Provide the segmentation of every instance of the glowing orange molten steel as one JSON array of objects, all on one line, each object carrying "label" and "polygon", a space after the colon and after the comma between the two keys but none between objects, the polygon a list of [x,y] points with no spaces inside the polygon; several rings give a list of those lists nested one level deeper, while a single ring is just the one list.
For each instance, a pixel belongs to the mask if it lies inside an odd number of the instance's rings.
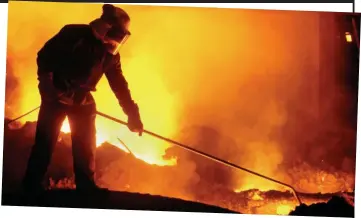
[{"label": "glowing orange molten steel", "polygon": [[[110,132],[106,132],[103,130],[108,128],[106,126],[102,126],[102,122],[98,118],[97,123],[97,132],[96,136],[97,140],[97,147],[100,147],[103,143],[107,142],[119,148],[125,152],[130,153],[127,147],[131,149],[134,156],[142,160],[147,163],[151,164],[160,165],[176,165],[177,162],[175,158],[170,159],[166,160],[161,157],[165,153],[164,148],[158,146],[150,141],[150,143],[146,142],[142,142],[133,135],[128,134],[126,128],[125,130],[118,128],[124,131],[119,131],[119,134],[113,134]],[[62,125],[61,132],[66,133],[72,132],[67,118]],[[137,145],[142,146],[142,144],[146,146],[153,146],[153,152],[145,151],[138,148],[133,145]],[[126,144],[127,148],[121,143],[130,142]]]},{"label": "glowing orange molten steel", "polygon": [[281,205],[277,207],[277,214],[280,215],[288,215],[293,209],[294,211],[294,207],[293,207],[289,205]]}]

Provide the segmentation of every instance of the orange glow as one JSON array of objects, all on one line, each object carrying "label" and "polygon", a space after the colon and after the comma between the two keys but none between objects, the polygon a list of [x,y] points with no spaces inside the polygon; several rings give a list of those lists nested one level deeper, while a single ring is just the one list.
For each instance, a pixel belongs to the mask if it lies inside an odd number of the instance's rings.
[{"label": "orange glow", "polygon": [[295,209],[295,207],[294,206],[282,204],[281,206],[280,204],[277,208],[277,215],[288,215],[291,211]]},{"label": "orange glow", "polygon": [[352,41],[352,36],[348,31],[347,33],[346,31],[345,36],[347,42],[352,42],[353,40]]},{"label": "orange glow", "polygon": [[251,199],[254,200],[258,201],[259,200],[263,200],[263,199],[257,191],[256,193],[254,193]]},{"label": "orange glow", "polygon": [[[133,133],[128,133],[126,128],[121,129],[118,124],[110,124],[106,122],[99,122],[99,117],[96,123],[97,131],[96,137],[97,139],[97,147],[101,146],[103,143],[107,142],[111,144],[116,146],[125,152],[129,153],[128,149],[117,139],[121,138],[123,142],[127,141],[134,145],[142,145],[148,144],[145,146],[151,146],[153,145],[155,149],[152,152],[148,151],[149,147],[144,149],[135,147],[129,147],[134,156],[150,164],[163,165],[176,165],[176,159],[174,158],[169,160],[165,160],[161,157],[164,153],[165,147],[156,147],[159,146],[155,140],[151,138],[147,138],[147,141],[143,142],[142,143],[141,138],[136,138]],[[61,128],[62,133],[70,133],[71,131],[68,119],[66,119]],[[112,131],[112,127],[115,128],[119,128],[119,133]],[[128,142],[127,145],[128,148]]]},{"label": "orange glow", "polygon": [[[16,72],[26,72],[27,77],[22,84],[22,96],[17,114],[21,114],[26,112],[40,103],[40,97],[37,88],[35,57],[37,50],[54,34],[66,23],[81,20],[86,23],[98,17],[101,10],[101,5],[87,5],[86,10],[82,9],[82,4],[75,4],[78,12],[71,19],[66,12],[61,19],[61,17],[49,19],[60,10],[64,12],[68,10],[69,4],[53,3],[40,3],[42,6],[42,12],[36,16],[32,12],[32,16],[34,20],[32,28],[40,28],[42,33],[32,41],[27,40],[14,43],[12,40],[17,38],[19,27],[25,28],[29,24],[21,25],[27,21],[17,15],[19,14],[26,14],[38,7],[39,3],[14,2],[9,2],[9,43],[12,51],[18,52],[23,52],[21,64],[15,66]],[[142,50],[135,37],[134,41],[130,38],[124,47],[130,47],[136,56],[132,58],[128,54],[122,61],[124,73],[128,81],[133,97],[138,103],[143,122],[146,128],[171,138],[177,131],[175,103],[175,98],[168,92],[160,74],[156,73],[163,69],[160,60],[149,58],[151,51]],[[163,165],[175,165],[177,162],[176,158],[168,160],[163,159],[166,149],[172,145],[148,136],[138,137],[135,133],[131,133],[127,128],[119,124],[97,116],[96,124],[97,132],[97,145],[99,146],[106,141],[115,145],[124,150],[126,150],[117,139],[119,137],[131,150],[135,156],[150,164]],[[103,77],[97,87],[98,91],[93,94],[97,104],[97,109],[110,115],[126,121],[126,118],[108,84],[107,80]],[[36,121],[38,112],[29,115],[20,120],[21,122],[30,121]],[[69,133],[70,129],[67,119],[60,130],[65,133]],[[133,32],[141,32],[139,24],[135,22]],[[46,16],[48,21],[48,25],[39,25],[45,21],[41,16]],[[39,26],[35,23],[38,22]]]},{"label": "orange glow", "polygon": [[66,133],[70,133],[71,131],[69,122],[67,118],[66,118],[63,123],[62,127],[61,128],[61,132]]}]

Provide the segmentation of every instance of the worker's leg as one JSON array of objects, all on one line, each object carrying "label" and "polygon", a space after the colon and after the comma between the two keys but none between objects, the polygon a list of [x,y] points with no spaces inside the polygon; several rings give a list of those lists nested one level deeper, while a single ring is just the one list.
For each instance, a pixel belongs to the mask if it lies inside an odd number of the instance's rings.
[{"label": "worker's leg", "polygon": [[89,104],[91,105],[73,106],[68,112],[68,116],[71,130],[72,138],[72,145],[74,168],[76,186],[78,190],[85,190],[92,189],[96,188],[95,177],[95,163],[96,141],[96,129],[95,124],[96,112],[96,108],[95,104]]},{"label": "worker's leg", "polygon": [[66,115],[65,110],[65,106],[55,102],[47,103],[43,102],[40,108],[37,123],[35,139],[35,143],[33,146],[28,162],[27,168],[23,182],[24,189],[27,191],[36,191],[42,188],[42,183],[49,164],[50,162],[54,147],[55,147],[62,124],[65,119]]}]

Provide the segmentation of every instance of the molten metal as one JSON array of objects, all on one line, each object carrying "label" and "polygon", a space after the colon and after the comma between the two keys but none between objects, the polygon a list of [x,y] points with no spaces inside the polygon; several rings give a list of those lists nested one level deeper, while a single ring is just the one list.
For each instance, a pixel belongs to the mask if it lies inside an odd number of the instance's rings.
[{"label": "molten metal", "polygon": [[[175,141],[164,137],[144,129],[144,133],[146,133],[152,136],[170,143],[177,145],[182,148],[197,154],[207,158],[212,159],[212,160],[225,165],[253,174],[263,178],[274,182],[280,184],[289,188],[292,190],[300,205],[302,204],[297,192],[292,186],[276,180],[266,176],[260,174],[232,163],[223,160],[195,149],[188,146]],[[127,125],[127,123],[123,121],[110,116],[100,112],[96,113],[101,116],[121,124],[126,125]]]},{"label": "molten metal", "polygon": [[[232,163],[223,160],[195,149],[183,144],[168,138],[159,135],[150,131],[144,129],[144,133],[146,133],[152,136],[170,143],[177,145],[182,148],[202,156],[222,164],[244,171],[263,178],[274,182],[287,187],[291,189],[300,205],[302,204],[302,203],[295,188],[290,185],[284,183],[271,178],[260,174]],[[120,124],[127,125],[127,123],[123,121],[108,115],[101,112],[97,111],[97,115],[101,116],[118,123]],[[40,106],[28,112],[9,122],[8,122],[7,126],[10,122],[12,122],[25,116],[35,111],[40,108]],[[128,151],[130,153],[134,156],[134,155],[129,149],[122,141],[118,139],[122,144]]]}]

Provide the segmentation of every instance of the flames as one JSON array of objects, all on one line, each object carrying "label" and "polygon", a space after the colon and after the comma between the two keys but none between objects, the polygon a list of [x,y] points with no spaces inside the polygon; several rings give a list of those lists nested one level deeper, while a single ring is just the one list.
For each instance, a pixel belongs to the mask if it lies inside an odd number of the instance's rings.
[{"label": "flames", "polygon": [[279,206],[278,206],[276,211],[278,212],[275,212],[279,215],[287,215],[293,210],[294,210],[295,207],[290,205],[281,205]]},{"label": "flames", "polygon": [[[171,166],[176,165],[177,161],[176,157],[169,159],[163,159],[162,155],[165,155],[165,151],[167,147],[164,147],[156,141],[148,138],[144,140],[131,133],[129,133],[127,129],[123,128],[118,124],[114,124],[113,128],[119,131],[110,131],[112,125],[98,117],[97,119],[96,126],[97,132],[96,136],[97,140],[97,147],[101,146],[103,143],[107,142],[119,148],[125,152],[129,153],[131,152],[136,158],[140,159],[149,164],[153,164],[161,166]],[[67,118],[63,123],[61,128],[61,132],[66,133],[71,133],[70,125]],[[145,148],[138,148],[133,145],[140,146],[148,146]],[[124,145],[125,141],[127,143]]]},{"label": "flames", "polygon": [[[167,137],[173,137],[178,130],[178,127],[176,123],[177,117],[175,106],[175,98],[169,93],[168,89],[162,81],[163,79],[158,72],[162,70],[162,64],[160,60],[155,58],[151,59],[149,51],[143,51],[137,44],[133,44],[130,38],[128,46],[132,47],[132,52],[136,53],[136,58],[126,54],[122,61],[124,74],[128,81],[133,97],[139,105],[141,115],[145,128],[161,134]],[[19,2],[11,2],[9,8],[9,44],[11,49],[8,54],[9,58],[17,57],[17,62],[22,64],[14,65],[14,70],[22,79],[21,88],[21,96],[17,108],[13,109],[14,114],[20,114],[25,113],[40,103],[40,97],[37,89],[36,70],[35,60],[37,52],[43,44],[48,39],[60,29],[62,25],[67,23],[67,19],[65,18],[54,23],[49,23],[48,29],[41,25],[42,31],[42,35],[32,41],[26,40],[20,40],[14,44],[12,39],[15,39],[20,27],[27,28],[22,25],[24,21],[16,15],[24,13],[38,4]],[[135,156],[150,164],[163,165],[176,165],[176,158],[164,159],[163,157],[167,149],[170,145],[159,140],[146,136],[138,137],[138,136],[119,124],[97,117],[96,123],[97,135],[97,143],[99,147],[103,142],[108,142],[117,146],[124,151],[128,152],[126,148],[119,142],[118,137],[122,140]],[[126,117],[120,107],[104,76],[97,87],[98,91],[93,94],[97,104],[97,109],[110,115],[126,121]],[[79,13],[78,18],[86,22],[90,21],[98,16],[101,9],[100,5],[93,6],[89,5],[90,7],[88,12]],[[34,121],[38,118],[36,112],[20,120],[23,124],[27,121]],[[45,2],[43,11],[50,13],[55,9],[53,4],[46,4]],[[62,132],[69,133],[70,129],[67,119],[62,126]],[[65,12],[68,5],[62,5]],[[141,32],[136,26],[134,32]],[[23,4],[28,7],[23,8]],[[125,53],[130,53],[126,49]],[[34,22],[35,29],[37,24]]]},{"label": "flames", "polygon": [[[166,159],[163,158],[167,149],[170,145],[159,140],[145,135],[140,137],[130,131],[125,127],[119,124],[101,117],[97,117],[96,122],[97,136],[97,146],[101,146],[105,142],[110,143],[129,153],[128,149],[117,139],[121,139],[136,157],[148,163],[162,166],[167,165],[176,165],[177,161],[176,158]],[[158,84],[158,89],[150,88],[152,91],[144,93],[143,97],[139,98],[141,114],[145,127],[153,127],[152,129],[157,130],[167,136],[172,136],[177,128],[174,122],[175,115],[172,111],[172,97],[162,94],[167,92],[162,90],[162,84]],[[97,103],[98,109],[102,110],[115,117],[125,120],[127,120],[120,108],[115,97],[108,86],[107,81],[103,78],[98,87],[98,92],[94,94],[95,99]],[[20,111],[24,111],[33,106],[35,102],[41,102],[36,89],[32,88],[33,92],[23,92],[22,106]],[[163,108],[159,108],[152,102],[157,100],[153,98],[149,98],[150,95],[159,96],[164,96],[164,101],[162,104]],[[62,133],[70,133],[71,131],[68,120],[66,118],[61,129]],[[27,121],[35,121],[37,118],[37,112],[21,119],[23,123]],[[135,65],[128,65],[131,71],[141,71],[146,69],[140,69]],[[145,82],[138,85],[145,87],[150,84],[145,80],[141,80]],[[143,94],[135,91],[133,94],[135,96]],[[147,106],[147,110],[142,110],[142,105]],[[153,82],[157,83],[156,78],[153,78]],[[166,100],[167,96],[169,100]]]}]

